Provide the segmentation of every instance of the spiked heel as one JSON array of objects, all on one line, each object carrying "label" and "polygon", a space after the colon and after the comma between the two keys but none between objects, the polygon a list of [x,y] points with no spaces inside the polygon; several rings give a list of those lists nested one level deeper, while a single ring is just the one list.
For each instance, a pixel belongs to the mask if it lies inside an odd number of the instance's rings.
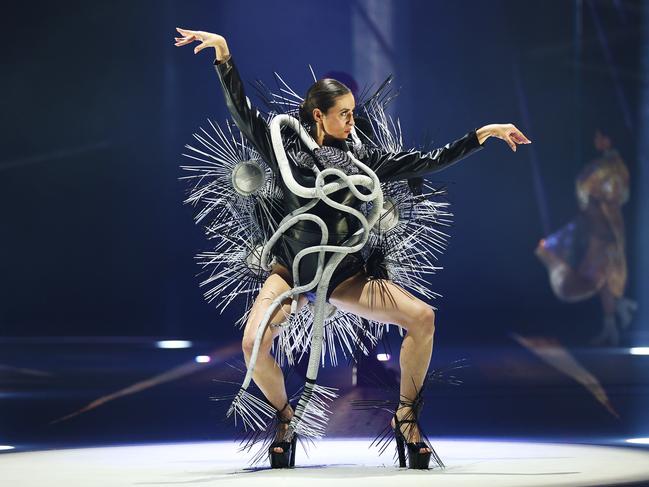
[{"label": "spiked heel", "polygon": [[400,468],[406,468],[406,451],[407,449],[408,468],[413,469],[428,469],[431,456],[431,451],[421,453],[421,449],[425,448],[430,450],[430,446],[421,441],[417,442],[407,442],[407,441],[401,430],[401,425],[405,423],[417,423],[417,419],[409,419],[399,420],[395,413],[394,417],[395,425],[394,430],[397,448],[399,463]]}]

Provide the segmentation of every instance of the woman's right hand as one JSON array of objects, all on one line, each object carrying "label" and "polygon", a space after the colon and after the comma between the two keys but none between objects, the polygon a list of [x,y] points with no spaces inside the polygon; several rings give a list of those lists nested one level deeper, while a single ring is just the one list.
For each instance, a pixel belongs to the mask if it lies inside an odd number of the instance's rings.
[{"label": "woman's right hand", "polygon": [[180,47],[196,41],[201,43],[194,48],[194,53],[196,54],[206,47],[215,47],[217,61],[222,61],[230,55],[225,38],[217,34],[201,31],[196,31],[184,29],[176,27],[177,31],[184,37],[175,37],[175,46]]}]

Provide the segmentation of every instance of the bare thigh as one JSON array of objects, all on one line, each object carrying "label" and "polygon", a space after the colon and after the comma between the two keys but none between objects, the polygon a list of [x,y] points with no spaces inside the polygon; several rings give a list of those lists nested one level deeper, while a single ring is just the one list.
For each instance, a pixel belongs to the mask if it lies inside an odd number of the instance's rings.
[{"label": "bare thigh", "polygon": [[[243,345],[244,351],[249,351],[254,343],[258,328],[268,308],[277,297],[288,290],[292,288],[292,281],[291,276],[287,269],[280,265],[276,265],[271,273],[264,283],[253,305],[244,330],[243,341]],[[291,307],[291,299],[286,299],[281,306],[278,306],[272,314],[270,321],[270,325],[278,325],[284,322],[289,314]],[[273,339],[279,334],[280,330],[278,327],[269,326],[266,330],[262,342],[262,349],[270,349]],[[300,295],[298,302],[298,311],[302,308],[307,301],[306,296]]]},{"label": "bare thigh", "polygon": [[388,279],[369,279],[363,271],[340,283],[333,292],[329,300],[331,304],[344,311],[350,312],[364,318],[385,323],[396,324],[405,328],[410,329],[421,324],[432,324],[434,319],[434,312],[429,305]]}]

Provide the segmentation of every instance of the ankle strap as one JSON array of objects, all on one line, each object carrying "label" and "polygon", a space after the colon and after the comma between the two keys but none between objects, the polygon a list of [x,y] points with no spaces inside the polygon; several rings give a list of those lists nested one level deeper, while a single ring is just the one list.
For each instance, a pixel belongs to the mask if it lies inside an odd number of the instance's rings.
[{"label": "ankle strap", "polygon": [[286,408],[290,406],[289,402],[287,401],[285,405],[279,410],[277,410],[276,415],[277,419],[279,423],[287,424],[290,423],[291,419],[284,419],[281,414]]},{"label": "ankle strap", "polygon": [[423,397],[419,394],[414,401],[399,401],[398,406],[396,410],[409,408],[412,412],[416,419],[419,415],[423,406]]},{"label": "ankle strap", "polygon": [[395,423],[418,423],[418,420],[416,419],[411,418],[409,419],[399,419],[395,412],[394,417]]},{"label": "ankle strap", "polygon": [[420,404],[423,404],[424,400],[423,396],[419,393],[415,398],[415,399],[411,401],[409,400],[400,400],[398,403],[399,406],[409,407],[414,408],[412,407],[416,407]]}]

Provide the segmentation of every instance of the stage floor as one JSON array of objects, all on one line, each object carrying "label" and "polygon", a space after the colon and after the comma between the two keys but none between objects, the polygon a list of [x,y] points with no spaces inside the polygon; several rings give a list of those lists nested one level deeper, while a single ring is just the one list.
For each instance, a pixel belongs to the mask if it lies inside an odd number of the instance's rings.
[{"label": "stage floor", "polygon": [[265,463],[253,469],[246,465],[249,457],[237,453],[237,443],[223,442],[139,445],[8,453],[0,455],[0,476],[2,485],[14,487],[77,487],[155,485],[252,486],[276,487],[292,485],[326,486],[335,482],[337,487],[366,485],[394,487],[396,482],[407,482],[408,487],[420,485],[451,486],[568,486],[609,485],[649,481],[649,451],[631,448],[587,445],[473,440],[439,440],[432,443],[448,467],[423,471],[414,471],[397,468],[392,461],[393,448],[379,457],[375,448],[368,448],[370,441],[364,440],[322,440],[310,449],[308,458],[300,447],[297,452],[297,467],[292,470],[270,470]]}]

